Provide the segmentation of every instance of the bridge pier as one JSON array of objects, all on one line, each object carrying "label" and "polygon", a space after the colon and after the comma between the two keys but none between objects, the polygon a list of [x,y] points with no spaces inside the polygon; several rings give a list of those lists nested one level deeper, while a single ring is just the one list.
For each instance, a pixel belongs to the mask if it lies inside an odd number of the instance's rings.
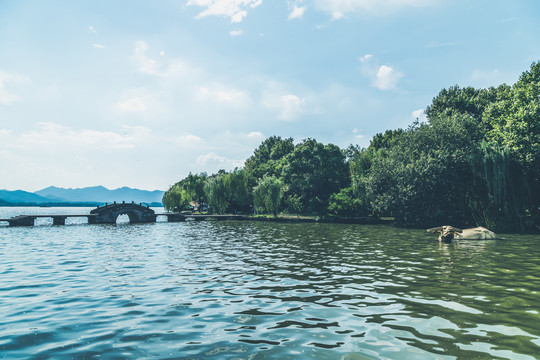
[{"label": "bridge pier", "polygon": [[21,215],[7,220],[9,224],[9,226],[34,226],[34,221],[36,217],[31,216],[27,216]]},{"label": "bridge pier", "polygon": [[67,216],[53,216],[53,225],[65,225],[65,223]]},{"label": "bridge pier", "polygon": [[165,214],[167,217],[168,222],[181,222],[185,221],[185,216],[181,214]]}]

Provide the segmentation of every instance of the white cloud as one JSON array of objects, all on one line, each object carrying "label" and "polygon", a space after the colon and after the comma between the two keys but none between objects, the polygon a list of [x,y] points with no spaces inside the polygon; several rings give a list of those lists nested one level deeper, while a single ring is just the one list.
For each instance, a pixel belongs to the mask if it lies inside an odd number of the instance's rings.
[{"label": "white cloud", "polygon": [[386,15],[391,13],[398,12],[406,8],[415,8],[431,6],[438,2],[440,0],[314,0],[315,7],[320,10],[331,14],[333,21],[342,18],[351,13],[358,13],[370,15]]},{"label": "white cloud", "polygon": [[353,134],[355,134],[354,137],[356,140],[361,140],[365,138],[365,136],[364,134],[360,134],[360,129],[356,128],[355,127],[352,131]]},{"label": "white cloud", "polygon": [[187,0],[187,6],[196,6],[205,7],[207,8],[196,16],[200,18],[213,15],[214,16],[229,17],[232,23],[240,23],[247,14],[246,9],[254,8],[262,4],[262,0]]},{"label": "white cloud", "polygon": [[88,27],[91,32],[96,33],[97,33],[97,31],[94,27],[94,26],[91,25]]},{"label": "white cloud", "polygon": [[505,74],[497,69],[493,70],[480,70],[476,69],[470,77],[471,85],[477,87],[482,87],[486,88],[492,86],[497,86],[503,83],[510,83],[514,82],[513,76],[509,76],[509,74]]},{"label": "white cloud", "polygon": [[376,75],[375,87],[376,87],[382,90],[390,90],[395,88],[398,82],[403,76],[403,74],[391,67],[382,64],[379,68]]},{"label": "white cloud", "polygon": [[4,105],[9,105],[19,100],[20,98],[19,96],[4,89],[4,85],[0,82],[0,103]]},{"label": "white cloud", "polygon": [[235,160],[219,155],[214,152],[211,152],[204,155],[198,156],[196,160],[196,164],[206,169],[211,172],[216,172],[221,169],[227,170],[231,170],[237,167],[242,167],[244,164],[244,160]]},{"label": "white cloud", "polygon": [[421,122],[427,122],[427,118],[424,109],[417,109],[419,110],[414,110],[411,115],[414,120],[418,119]]},{"label": "white cloud", "polygon": [[405,75],[392,67],[387,65],[378,65],[374,59],[373,55],[368,54],[364,56],[359,59],[361,66],[362,74],[367,78],[371,80],[373,86],[381,90],[391,90],[396,88],[398,81]]},{"label": "white cloud", "polygon": [[193,74],[198,72],[199,70],[191,66],[186,62],[181,59],[166,59],[164,50],[159,52],[160,57],[157,59],[153,58],[147,54],[149,51],[149,46],[145,41],[141,40],[135,43],[135,49],[133,59],[138,72],[145,74],[166,78],[172,78],[184,76],[187,74]]},{"label": "white cloud", "polygon": [[15,102],[20,100],[20,96],[13,92],[14,91],[6,89],[6,84],[8,84],[15,87],[19,85],[27,83],[29,80],[28,78],[15,74],[0,71],[0,104],[6,105],[10,105]]},{"label": "white cloud", "polygon": [[293,8],[288,17],[289,20],[302,18],[307,8],[305,6],[301,7],[294,5]]},{"label": "white cloud", "polygon": [[12,130],[0,130],[1,152],[3,165],[0,169],[0,178],[4,179],[3,187],[15,189],[38,189],[52,184],[65,187],[102,185],[119,187],[124,185],[145,188],[165,188],[169,180],[166,176],[174,177],[159,159],[165,154],[172,157],[189,156],[194,159],[193,153],[201,150],[193,150],[193,144],[180,144],[175,136],[166,134],[154,134],[148,127],[124,125],[113,130],[102,130],[86,128],[81,129],[52,122],[41,122],[33,125],[23,132]]},{"label": "white cloud", "polygon": [[373,56],[374,55],[368,54],[365,55],[359,59],[360,61],[364,63],[365,62],[369,61]]},{"label": "white cloud", "polygon": [[277,118],[281,120],[289,121],[293,121],[300,115],[305,111],[306,98],[301,98],[293,94],[287,94],[285,95],[267,95],[265,100],[263,100],[263,105],[270,108],[276,109],[278,112]]},{"label": "white cloud", "polygon": [[305,98],[300,98],[297,96],[292,94],[288,94],[280,97],[279,104],[282,110],[279,116],[280,119],[285,120],[290,120],[295,118],[301,113],[303,109],[302,109],[305,103]]},{"label": "white cloud", "polygon": [[135,51],[134,58],[138,67],[138,71],[146,74],[157,75],[157,65],[156,61],[146,56],[146,52],[148,49],[148,44],[144,41],[137,41],[135,45]]},{"label": "white cloud", "polygon": [[141,88],[135,88],[129,89],[120,94],[118,99],[110,106],[111,116],[126,116],[137,121],[144,120],[150,120],[154,122],[162,116],[167,113],[168,109],[167,98],[166,93],[162,91],[156,92],[151,92],[145,87]]},{"label": "white cloud", "polygon": [[93,47],[98,48],[104,48],[107,46],[100,44],[92,44]]},{"label": "white cloud", "polygon": [[221,85],[212,85],[210,86],[199,86],[196,94],[196,98],[200,101],[207,101],[224,104],[232,106],[243,106],[247,105],[250,101],[249,96],[245,93],[241,91],[234,89],[228,89]]},{"label": "white cloud", "polygon": [[243,34],[243,30],[233,30],[229,33],[232,37],[236,37],[239,36]]},{"label": "white cloud", "polygon": [[12,137],[6,140],[3,145],[9,149],[16,149],[23,150],[30,153],[53,153],[59,150],[70,152],[78,152],[90,149],[96,150],[103,149],[132,149],[140,145],[148,139],[151,132],[149,128],[138,126],[131,126],[123,125],[121,132],[99,131],[91,129],[76,129],[52,122],[37,122],[36,128],[21,134],[6,133]]},{"label": "white cloud", "polygon": [[184,146],[193,146],[201,143],[203,139],[198,136],[192,134],[188,134],[186,135],[181,135],[177,137],[178,144]]},{"label": "white cloud", "polygon": [[254,132],[250,132],[247,136],[248,138],[253,139],[263,139],[265,137],[263,133],[258,131]]},{"label": "white cloud", "polygon": [[131,112],[144,112],[146,109],[146,105],[144,101],[144,100],[139,97],[134,98],[130,99],[123,101],[122,101],[116,104],[116,108],[120,111]]},{"label": "white cloud", "polygon": [[345,15],[343,11],[338,10],[334,10],[332,11],[331,12],[331,19],[334,20],[338,20],[345,17]]}]

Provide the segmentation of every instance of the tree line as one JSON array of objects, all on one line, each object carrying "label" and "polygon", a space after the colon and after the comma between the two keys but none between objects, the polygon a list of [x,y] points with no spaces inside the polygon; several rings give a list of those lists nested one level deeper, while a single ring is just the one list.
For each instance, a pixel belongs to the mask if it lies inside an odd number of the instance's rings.
[{"label": "tree line", "polygon": [[167,191],[162,199],[166,209],[176,211],[188,209],[190,202],[206,203],[214,213],[250,212],[330,215],[344,217],[387,216],[402,224],[427,226],[444,224],[481,225],[501,231],[540,231],[540,61],[522,74],[516,84],[480,89],[455,86],[442,90],[425,110],[427,122],[414,121],[407,129],[390,130],[375,135],[366,149],[352,145],[344,150],[333,144],[323,144],[313,139],[305,139],[295,145],[292,138],[270,137],[263,141],[241,168],[228,172],[222,170],[215,174],[190,174]]}]

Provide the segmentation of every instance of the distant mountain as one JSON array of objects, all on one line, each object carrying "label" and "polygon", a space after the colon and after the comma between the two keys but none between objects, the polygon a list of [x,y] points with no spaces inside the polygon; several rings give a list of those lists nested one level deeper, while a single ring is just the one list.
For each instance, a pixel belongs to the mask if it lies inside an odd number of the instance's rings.
[{"label": "distant mountain", "polygon": [[8,202],[0,199],[0,206],[8,206],[12,204]]},{"label": "distant mountain", "polygon": [[38,204],[47,203],[52,203],[64,201],[61,199],[51,198],[34,193],[24,191],[20,190],[13,191],[5,190],[0,190],[0,201],[11,203],[34,203]]},{"label": "distant mountain", "polygon": [[127,187],[118,188],[114,190],[110,190],[102,186],[88,187],[84,188],[68,189],[51,186],[35,192],[35,194],[59,201],[80,202],[107,202],[111,203],[115,201],[119,202],[124,201],[129,202],[133,201],[137,203],[151,203],[156,202],[161,203],[164,192],[159,190],[151,191],[135,189]]}]

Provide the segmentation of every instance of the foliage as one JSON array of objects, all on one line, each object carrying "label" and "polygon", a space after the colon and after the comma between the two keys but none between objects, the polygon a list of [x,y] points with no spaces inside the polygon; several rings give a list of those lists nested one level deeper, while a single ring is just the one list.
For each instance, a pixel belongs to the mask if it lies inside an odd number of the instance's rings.
[{"label": "foliage", "polygon": [[384,134],[382,133],[375,134],[370,143],[369,149],[372,150],[386,149],[387,150],[393,147],[399,140],[404,133],[404,129],[399,129],[395,130],[386,130]]},{"label": "foliage", "polygon": [[227,189],[226,193],[228,196],[228,201],[229,205],[227,210],[231,212],[245,212],[249,210],[250,205],[251,201],[250,196],[248,189],[248,174],[246,170],[237,168],[232,172],[225,175],[225,185]]},{"label": "foliage", "polygon": [[174,184],[168,191],[164,193],[162,201],[165,209],[168,211],[181,212],[179,211],[185,210],[189,208],[188,193],[178,184]]},{"label": "foliage", "polygon": [[301,201],[300,196],[292,194],[285,198],[285,206],[288,211],[293,214],[296,214],[298,218],[300,214],[303,210],[303,207]]},{"label": "foliage", "polygon": [[512,159],[511,152],[508,148],[501,148],[495,143],[488,143],[483,141],[478,149],[474,152],[472,160],[473,170],[473,188],[468,194],[468,204],[471,208],[473,217],[476,222],[492,228],[502,228],[507,230],[522,231],[532,226],[530,217],[521,216],[527,212],[530,193],[519,165]]},{"label": "foliage", "polygon": [[274,176],[265,175],[262,179],[259,179],[257,186],[253,190],[254,201],[255,207],[259,213],[264,212],[270,212],[276,217],[279,211],[279,207],[284,191],[284,182]]},{"label": "foliage", "polygon": [[166,210],[171,211],[182,211],[190,208],[190,202],[195,201],[201,205],[206,202],[206,196],[204,192],[204,185],[207,178],[206,173],[196,174],[189,173],[188,176],[172,186],[169,190],[166,191],[163,197],[163,203]]},{"label": "foliage", "polygon": [[190,173],[185,179],[180,182],[183,187],[187,193],[190,202],[195,201],[201,205],[206,202],[206,196],[204,192],[204,185],[208,177],[206,173],[196,174],[194,175]]},{"label": "foliage", "polygon": [[324,145],[313,139],[307,139],[295,146],[294,151],[285,157],[282,175],[284,182],[288,185],[287,197],[294,196],[299,197],[304,210],[309,211],[323,213],[327,208],[330,195],[349,185],[350,181],[348,167],[345,161],[345,155],[343,151],[333,144]]},{"label": "foliage", "polygon": [[463,205],[468,180],[472,174],[469,163],[469,153],[474,146],[474,141],[478,137],[476,123],[474,119],[466,115],[453,115],[449,117],[438,118],[430,124],[418,124],[408,129],[403,135],[400,141],[385,154],[379,154],[374,157],[372,166],[366,179],[367,189],[375,214],[393,216],[399,221],[407,223],[436,223],[445,222],[449,219],[461,222],[469,216]]},{"label": "foliage", "polygon": [[257,180],[263,178],[264,175],[275,176],[280,177],[283,158],[294,150],[293,138],[282,139],[280,136],[272,136],[263,141],[259,147],[255,150],[253,155],[246,160],[245,165],[245,169],[249,175],[249,184],[251,188],[255,186]]},{"label": "foliage", "polygon": [[348,187],[343,189],[339,192],[331,195],[329,202],[328,209],[328,213],[334,215],[348,217],[362,216],[366,216],[369,214],[368,210],[362,207],[362,200],[354,195],[353,189],[350,187]]},{"label": "foliage", "polygon": [[[454,87],[441,91],[426,111],[429,122],[425,124],[415,123],[394,141],[381,141],[385,138],[382,134],[372,148],[382,149],[386,152],[359,155],[350,162],[353,189],[365,190],[375,213],[394,216],[400,221],[410,223],[443,223],[457,222],[463,224],[468,222],[508,231],[530,230],[539,227],[540,179],[540,64],[535,62],[514,86],[502,85],[496,88],[480,89]],[[386,133],[386,138],[394,140],[392,133]]]},{"label": "foliage", "polygon": [[484,120],[494,125],[486,138],[510,149],[518,162],[523,166],[528,175],[538,175],[540,170],[540,62],[531,66],[531,70],[523,73],[518,82],[511,88],[506,88],[496,101],[489,106],[484,114]]},{"label": "foliage", "polygon": [[218,214],[224,214],[228,208],[230,201],[229,190],[227,182],[227,175],[223,173],[219,173],[219,174],[209,177],[205,183],[204,187],[204,191],[207,198],[210,209],[214,212]]},{"label": "foliage", "polygon": [[382,148],[376,150],[372,147],[367,149],[357,149],[353,151],[349,147],[349,157],[348,161],[350,174],[352,195],[358,200],[358,210],[363,213],[368,212],[371,206],[368,196],[368,178],[374,159],[378,158],[381,159],[385,157],[387,153],[386,148]]},{"label": "foliage", "polygon": [[[490,126],[482,123],[482,115],[486,107],[496,99],[497,95],[501,90],[496,88],[482,89],[476,89],[471,87],[461,88],[456,85],[448,89],[444,89],[433,99],[432,103],[425,111],[427,118],[431,121],[437,118],[445,117],[449,117],[453,115],[464,115],[474,119],[479,125],[488,127]],[[502,88],[507,87],[504,84]]]}]

